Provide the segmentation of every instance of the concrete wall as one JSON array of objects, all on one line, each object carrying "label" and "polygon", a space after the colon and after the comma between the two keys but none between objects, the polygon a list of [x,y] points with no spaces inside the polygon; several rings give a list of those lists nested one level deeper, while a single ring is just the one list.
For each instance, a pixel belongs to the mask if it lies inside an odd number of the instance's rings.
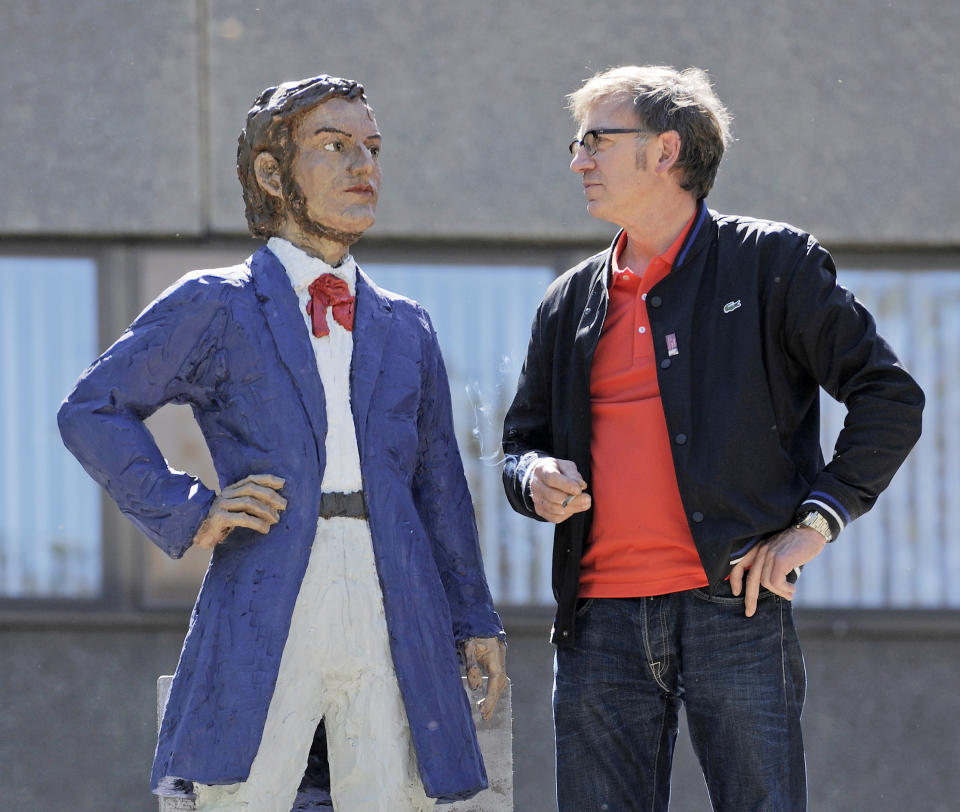
[{"label": "concrete wall", "polygon": [[[182,615],[121,618],[92,617],[65,625],[63,618],[23,620],[0,618],[0,808],[12,810],[65,810],[87,812],[122,809],[126,812],[155,812],[156,804],[147,787],[155,739],[155,677],[174,669],[186,620]],[[960,694],[953,690],[960,653],[960,626],[953,622],[938,630],[930,625],[903,628],[858,626],[842,615],[799,615],[810,682],[804,719],[811,810],[866,810],[886,812],[921,809],[931,812],[955,811],[960,793],[960,740],[954,727],[960,715]],[[508,666],[513,682],[515,786],[515,808],[522,812],[547,812],[554,807],[552,732],[550,706],[553,649],[546,641],[548,618],[506,614],[509,639]],[[706,812],[710,806],[685,734],[678,745],[671,807],[682,812]]]},{"label": "concrete wall", "polygon": [[318,4],[312,0],[164,0],[148,4],[114,0],[65,4],[56,0],[6,0],[0,39],[0,72],[6,84],[0,119],[7,192],[0,201],[0,234],[197,235],[240,232],[245,228],[234,169],[236,136],[246,110],[260,90],[279,81],[324,72],[355,77],[366,83],[385,136],[385,183],[375,237],[581,238],[610,232],[608,227],[585,217],[579,185],[568,170],[565,149],[573,133],[562,97],[595,70],[622,63],[696,64],[711,70],[721,96],[734,112],[737,137],[711,200],[718,208],[790,220],[832,243],[943,245],[960,244],[960,210],[955,185],[957,154],[960,6],[953,0],[921,0],[907,4],[853,0],[827,5],[811,0],[730,3],[545,0],[462,2],[359,0]]}]

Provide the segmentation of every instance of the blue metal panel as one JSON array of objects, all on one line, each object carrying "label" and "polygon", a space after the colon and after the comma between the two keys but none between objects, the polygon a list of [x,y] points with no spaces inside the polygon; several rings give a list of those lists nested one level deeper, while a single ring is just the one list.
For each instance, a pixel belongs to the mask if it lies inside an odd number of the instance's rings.
[{"label": "blue metal panel", "polygon": [[552,525],[533,522],[514,513],[505,500],[500,480],[502,456],[500,442],[504,414],[512,400],[528,341],[533,315],[554,274],[548,267],[376,264],[363,266],[378,284],[417,300],[427,308],[438,334],[450,380],[457,437],[476,512],[487,577],[494,599],[500,603],[537,604],[552,602],[550,561],[552,544]]},{"label": "blue metal panel", "polygon": [[[796,600],[797,605],[855,607],[943,608],[960,607],[960,549],[951,534],[951,509],[960,491],[960,274],[949,271],[902,272],[855,270],[840,273],[840,283],[851,289],[876,317],[880,330],[924,389],[927,396],[923,436],[874,509],[848,527],[837,541],[806,568]],[[829,459],[846,411],[822,393],[824,455]]]},{"label": "blue metal panel", "polygon": [[89,259],[0,257],[0,500],[0,597],[91,597],[99,594],[101,586],[101,526],[99,489],[62,446],[56,424],[56,410],[78,374],[97,355],[96,265]]}]

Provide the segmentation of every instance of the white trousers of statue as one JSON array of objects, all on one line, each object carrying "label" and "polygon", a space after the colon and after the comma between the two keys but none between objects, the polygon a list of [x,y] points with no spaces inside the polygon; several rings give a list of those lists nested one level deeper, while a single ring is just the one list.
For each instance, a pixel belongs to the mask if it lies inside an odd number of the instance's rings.
[{"label": "white trousers of statue", "polygon": [[[358,518],[319,519],[311,554],[294,610],[258,752],[246,782],[225,786],[196,785],[197,809],[206,812],[291,812],[318,722],[325,719],[333,806],[339,812],[414,812],[433,809],[434,801],[425,795],[390,651],[382,597],[368,523]],[[325,392],[328,426],[323,491],[350,492],[362,489],[358,450],[349,398],[349,368],[354,336],[335,322],[328,310],[329,337],[311,338]],[[346,279],[353,294],[356,268],[351,257],[334,270],[276,237],[267,244],[283,263],[300,300],[305,319],[306,287],[320,273],[333,271]]]}]

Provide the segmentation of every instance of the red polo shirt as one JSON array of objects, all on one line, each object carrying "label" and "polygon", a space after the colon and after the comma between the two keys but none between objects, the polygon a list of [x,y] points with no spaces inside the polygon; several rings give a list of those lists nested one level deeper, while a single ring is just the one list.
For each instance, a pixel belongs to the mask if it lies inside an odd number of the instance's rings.
[{"label": "red polo shirt", "polygon": [[593,361],[591,373],[591,492],[594,508],[591,536],[581,564],[580,597],[635,597],[656,595],[705,586],[709,583],[698,556],[681,503],[657,379],[655,355],[645,301],[647,292],[667,275],[693,221],[692,217],[673,244],[641,273],[620,266],[619,259],[626,242],[625,233],[614,250],[609,308]]}]

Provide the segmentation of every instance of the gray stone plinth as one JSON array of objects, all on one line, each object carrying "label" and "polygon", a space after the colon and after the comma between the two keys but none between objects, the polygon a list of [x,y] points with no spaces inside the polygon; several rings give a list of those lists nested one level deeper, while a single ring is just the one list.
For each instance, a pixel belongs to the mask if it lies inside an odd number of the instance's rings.
[{"label": "gray stone plinth", "polygon": [[[482,691],[471,692],[464,677],[463,684],[471,703],[479,742],[488,776],[489,788],[471,799],[451,804],[438,805],[437,809],[452,812],[511,812],[513,807],[512,696],[512,686],[508,683],[492,719],[486,722],[482,720],[477,709],[476,703],[482,695]],[[191,811],[195,809],[193,800],[184,798],[159,798],[159,812]],[[159,724],[170,688],[172,676],[160,676],[157,683],[157,711]],[[304,808],[321,808],[317,806],[309,806]]]}]

